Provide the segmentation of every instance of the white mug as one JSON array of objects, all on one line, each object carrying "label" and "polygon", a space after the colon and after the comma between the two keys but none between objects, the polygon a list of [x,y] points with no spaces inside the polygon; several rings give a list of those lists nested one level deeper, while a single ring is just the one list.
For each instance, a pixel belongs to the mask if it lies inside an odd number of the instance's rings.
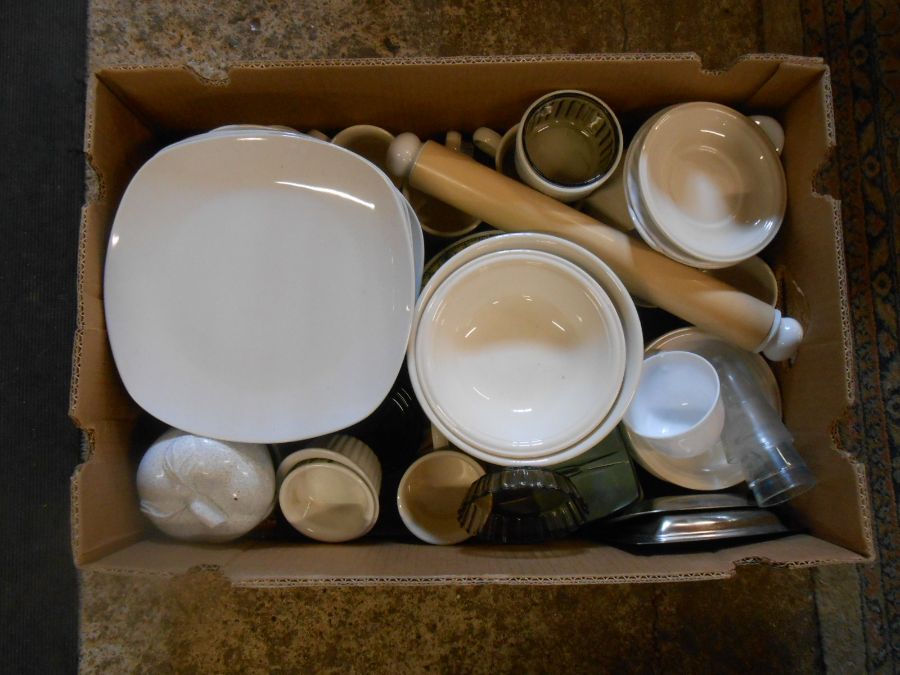
[{"label": "white mug", "polygon": [[401,479],[397,494],[397,505],[401,518],[409,531],[421,540],[431,544],[444,545],[459,543],[471,537],[458,522],[458,512],[472,483],[486,473],[479,463],[467,455],[454,450],[445,449],[431,452],[418,459],[408,468]]},{"label": "white mug", "polygon": [[707,452],[719,442],[725,419],[724,407],[718,375],[714,366],[701,356],[687,351],[662,351],[645,358],[638,387],[623,420],[630,432],[640,437],[655,449],[671,457],[685,459]]},{"label": "white mug", "polygon": [[497,132],[487,127],[480,127],[473,133],[473,141],[476,147],[494,160],[496,170],[514,179],[519,179],[514,162],[515,141],[519,125],[516,124],[505,132],[502,136]]},{"label": "white mug", "polygon": [[395,178],[388,172],[386,161],[388,150],[395,136],[383,128],[373,125],[361,124],[348,127],[337,133],[331,141],[334,144],[352,151],[370,161],[391,178],[395,185],[399,185],[399,180]]}]

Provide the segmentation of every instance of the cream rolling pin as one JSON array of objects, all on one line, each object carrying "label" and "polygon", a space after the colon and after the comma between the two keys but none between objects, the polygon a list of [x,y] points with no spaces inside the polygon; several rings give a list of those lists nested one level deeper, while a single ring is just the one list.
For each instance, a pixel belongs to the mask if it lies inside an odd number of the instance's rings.
[{"label": "cream rolling pin", "polygon": [[657,253],[643,243],[576,210],[480,164],[463,154],[453,152],[434,142],[422,142],[412,133],[398,135],[391,145],[387,162],[389,170],[408,181],[411,186],[505,231],[535,231],[560,236],[585,247],[606,262],[621,279],[630,292],[744,349],[762,353],[772,361],[786,360],[795,353],[803,337],[802,327],[795,319],[782,316],[779,310],[720,281]]}]

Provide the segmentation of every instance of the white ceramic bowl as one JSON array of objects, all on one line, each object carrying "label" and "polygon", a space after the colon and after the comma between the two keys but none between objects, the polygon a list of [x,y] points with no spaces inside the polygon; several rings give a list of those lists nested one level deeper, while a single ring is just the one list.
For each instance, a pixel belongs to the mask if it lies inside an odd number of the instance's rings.
[{"label": "white ceramic bowl", "polygon": [[438,287],[457,269],[463,265],[482,256],[500,251],[525,250],[550,253],[577,265],[586,272],[600,285],[611,300],[622,324],[626,344],[624,376],[619,394],[607,415],[587,436],[564,450],[546,455],[511,458],[493,453],[468,442],[447,428],[428,403],[420,383],[414,345],[417,338],[418,324],[414,324],[407,359],[412,384],[416,395],[432,423],[457,447],[471,455],[489,463],[507,466],[549,466],[574,458],[594,446],[609,434],[620,421],[631,400],[638,382],[643,358],[643,339],[640,321],[632,299],[621,282],[601,260],[580,246],[555,236],[535,233],[512,233],[495,236],[475,243],[455,255],[438,269],[423,289],[418,302],[419,311],[425,305]]},{"label": "white ceramic bowl", "polygon": [[548,455],[567,448],[591,432],[604,418],[616,399],[624,375],[625,341],[621,324],[609,297],[591,277],[570,262],[540,251],[508,251],[485,255],[459,268],[439,287],[417,316],[418,330],[415,347],[423,391],[433,410],[456,435],[494,454],[514,458]]},{"label": "white ceramic bowl", "polygon": [[734,264],[758,253],[775,237],[782,222],[786,205],[786,184],[780,160],[771,142],[749,118],[725,106],[699,102],[673,106],[655,117],[642,139],[637,166],[641,196],[658,232],[691,257],[717,265]]},{"label": "white ceramic bowl", "polygon": [[104,303],[111,347],[122,381],[136,402],[157,418],[198,435],[247,442],[283,442],[322,435],[353,424],[374,411],[390,389],[406,348],[413,316],[417,264],[409,213],[398,192],[380,171],[348,150],[297,134],[244,131],[210,135],[159,153],[140,169],[124,194],[111,231],[104,281]]},{"label": "white ceramic bowl", "polygon": [[623,174],[627,208],[631,222],[639,236],[653,249],[683,264],[699,268],[712,269],[726,266],[693,257],[671,242],[657,226],[647,208],[641,193],[638,167],[640,152],[647,132],[665,111],[664,109],[652,117],[640,128],[629,145],[625,155]]},{"label": "white ceramic bowl", "polygon": [[475,460],[462,453],[450,450],[438,450],[425,455],[414,462],[406,471],[401,479],[397,494],[398,511],[406,527],[419,539],[431,544],[443,545],[460,543],[471,536],[459,525],[457,513],[472,483],[484,475],[485,471]]}]

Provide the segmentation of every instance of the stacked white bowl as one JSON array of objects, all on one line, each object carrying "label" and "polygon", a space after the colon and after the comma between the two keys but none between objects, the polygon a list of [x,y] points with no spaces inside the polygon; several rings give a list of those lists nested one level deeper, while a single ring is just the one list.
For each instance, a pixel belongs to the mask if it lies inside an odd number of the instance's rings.
[{"label": "stacked white bowl", "polygon": [[549,466],[576,457],[597,444],[618,424],[630,402],[639,378],[643,348],[641,327],[633,302],[621,282],[601,260],[576,244],[548,235],[533,233],[513,233],[478,241],[449,259],[427,282],[418,300],[407,360],[415,393],[431,421],[454,446],[489,464],[512,466]]},{"label": "stacked white bowl", "polygon": [[642,126],[630,144],[624,160],[625,188],[629,211],[637,231],[647,244],[661,253],[690,266],[711,269],[733,266],[755,255],[771,242],[780,228],[786,207],[786,183],[776,144],[756,122],[734,110],[719,104],[699,102],[672,106],[657,113]]}]

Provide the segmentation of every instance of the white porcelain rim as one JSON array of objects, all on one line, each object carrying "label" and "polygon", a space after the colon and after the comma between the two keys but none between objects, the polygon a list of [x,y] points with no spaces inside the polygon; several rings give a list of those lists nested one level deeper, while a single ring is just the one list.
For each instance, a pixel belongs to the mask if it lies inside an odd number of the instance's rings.
[{"label": "white porcelain rim", "polygon": [[[516,126],[515,141],[515,164],[521,178],[532,187],[546,194],[565,202],[571,202],[586,197],[607,181],[613,174],[623,155],[624,137],[619,119],[608,104],[598,97],[585,91],[574,89],[564,89],[550,92],[538,98],[528,107]],[[589,183],[569,187],[552,182],[538,174],[525,158],[523,135],[526,120],[535,108],[551,98],[564,95],[576,95],[588,98],[606,111],[612,121],[618,142],[618,147],[616,155],[608,170],[603,174]],[[521,176],[522,171],[527,176]]]},{"label": "white porcelain rim", "polygon": [[[734,468],[721,479],[705,479],[686,470],[676,475],[671,472],[671,463],[679,460],[666,460],[653,450],[623,424],[622,428],[631,451],[630,455],[646,470],[658,479],[689,489],[703,491],[723,490],[744,482],[743,472],[738,464],[728,465]],[[692,351],[686,346],[678,344],[679,339],[700,335],[706,336],[705,332],[695,327],[690,326],[671,331],[657,338],[647,345],[644,353],[648,355],[670,349],[667,343],[676,342],[671,346],[671,350]],[[747,355],[764,367],[758,371],[767,381],[767,397],[781,415],[781,403],[777,381],[761,356],[748,351]]]},{"label": "white porcelain rim", "polygon": [[[416,339],[411,341],[411,347],[416,353],[416,362],[420,362],[419,353],[421,342],[420,319],[427,313],[434,300],[443,292],[448,292],[446,284],[451,283],[462,274],[466,274],[501,257],[519,254],[533,255],[544,259],[547,263],[566,270],[567,274],[577,276],[594,299],[603,314],[603,318],[611,333],[610,338],[617,343],[611,347],[621,355],[615,363],[613,376],[617,383],[607,401],[603,413],[598,420],[586,428],[579,429],[577,433],[528,457],[536,459],[561,452],[584,439],[606,418],[617,399],[624,379],[626,342],[620,317],[612,300],[598,281],[577,265],[558,256],[546,252],[515,249],[508,251],[498,251],[482,255],[459,266],[433,290],[417,315],[416,326]],[[426,375],[417,368],[420,386],[430,409],[440,418],[445,428],[454,430],[454,436],[462,439],[472,446],[481,448],[495,456],[513,459],[523,457],[510,448],[491,447],[488,451],[489,441],[462,428],[443,413]]]},{"label": "white porcelain rim", "polygon": [[[626,339],[626,370],[621,392],[608,417],[583,441],[559,454],[528,460],[511,460],[493,455],[463,442],[452,434],[448,435],[429,407],[419,386],[416,360],[413,348],[407,351],[407,366],[414,392],[429,419],[453,445],[476,458],[491,464],[502,466],[549,466],[577,457],[604,439],[620,421],[632,399],[639,379],[644,355],[642,326],[633,300],[621,281],[602,260],[579,245],[557,236],[540,233],[526,233],[518,232],[498,235],[476,242],[456,254],[440,267],[422,290],[417,306],[417,315],[413,322],[410,346],[414,343],[418,325],[419,308],[430,296],[436,286],[458,266],[481,255],[495,251],[520,249],[529,250],[541,250],[556,254],[581,267],[601,285],[610,297],[621,319]],[[629,332],[633,333],[634,346],[629,339]]]},{"label": "white porcelain rim", "polygon": [[[721,266],[733,265],[760,252],[777,236],[784,218],[787,200],[787,188],[782,164],[771,142],[757,125],[736,110],[720,104],[708,102],[690,102],[671,106],[654,115],[641,129],[644,133],[641,140],[637,162],[639,193],[656,230],[678,249],[691,258],[710,265]],[[652,127],[664,121],[667,116],[697,107],[701,107],[727,115],[738,121],[743,120],[747,135],[757,141],[766,156],[773,173],[773,186],[776,192],[775,199],[778,203],[777,214],[772,217],[773,225],[760,240],[740,252],[727,255],[707,252],[699,252],[688,243],[674,237],[660,225],[658,207],[652,195],[646,196],[640,186],[649,182],[649,169],[644,154],[651,139]]]}]

